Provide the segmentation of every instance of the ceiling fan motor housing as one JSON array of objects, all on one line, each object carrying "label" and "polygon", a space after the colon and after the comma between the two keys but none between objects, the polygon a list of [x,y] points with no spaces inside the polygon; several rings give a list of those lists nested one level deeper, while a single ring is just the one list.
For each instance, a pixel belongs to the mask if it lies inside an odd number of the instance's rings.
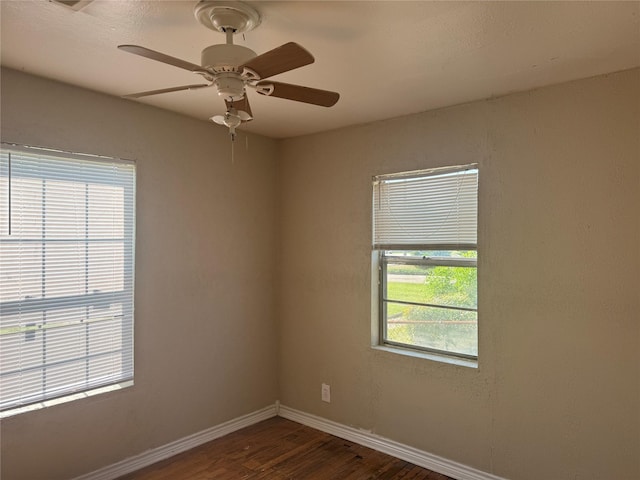
[{"label": "ceiling fan motor housing", "polygon": [[246,47],[232,44],[219,44],[210,46],[204,49],[201,55],[201,64],[205,69],[215,72],[215,76],[214,83],[218,91],[218,95],[226,99],[233,100],[243,99],[245,83],[241,76],[241,72],[239,67],[256,57],[256,53],[252,50]]},{"label": "ceiling fan motor housing", "polygon": [[201,65],[206,69],[210,69],[217,73],[228,72],[238,72],[238,67],[246,63],[257,56],[255,52],[249,48],[233,44],[219,44],[212,45],[204,49],[201,54]]}]

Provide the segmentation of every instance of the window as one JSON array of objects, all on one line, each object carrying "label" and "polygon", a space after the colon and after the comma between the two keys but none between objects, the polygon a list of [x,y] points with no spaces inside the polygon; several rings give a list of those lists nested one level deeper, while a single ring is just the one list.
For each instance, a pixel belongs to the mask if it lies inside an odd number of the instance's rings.
[{"label": "window", "polygon": [[379,344],[472,359],[477,359],[477,195],[478,173],[476,164],[459,167],[412,172],[374,177],[373,186],[373,247],[378,268]]},{"label": "window", "polygon": [[2,144],[0,159],[0,409],[4,411],[128,381],[133,379],[133,324],[135,165],[131,162]]}]

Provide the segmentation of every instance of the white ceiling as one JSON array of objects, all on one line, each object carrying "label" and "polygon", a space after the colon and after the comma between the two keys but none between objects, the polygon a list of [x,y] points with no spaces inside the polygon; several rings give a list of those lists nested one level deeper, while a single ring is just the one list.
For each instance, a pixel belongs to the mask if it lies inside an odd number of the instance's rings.
[{"label": "white ceiling", "polygon": [[[640,2],[560,2],[306,1],[250,1],[263,17],[260,27],[234,40],[260,54],[293,40],[314,54],[316,63],[272,78],[276,80],[340,92],[341,98],[334,107],[326,108],[249,93],[255,119],[242,128],[275,138],[296,136],[413,113],[556,83],[640,66]],[[224,36],[200,25],[192,14],[196,0],[166,1],[94,0],[78,12],[45,0],[1,0],[1,63],[5,66],[117,96],[137,92],[202,82],[201,77],[184,70],[117,50],[118,44],[136,44],[199,64],[200,51],[209,44],[224,43]],[[151,96],[139,101],[204,120],[215,114],[224,113],[224,104],[213,88]]]}]

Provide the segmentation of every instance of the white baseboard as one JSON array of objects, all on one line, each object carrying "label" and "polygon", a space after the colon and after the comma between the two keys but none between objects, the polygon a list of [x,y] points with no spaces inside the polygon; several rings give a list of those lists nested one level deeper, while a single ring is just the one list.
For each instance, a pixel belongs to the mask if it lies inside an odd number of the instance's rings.
[{"label": "white baseboard", "polygon": [[350,427],[285,406],[276,401],[275,404],[156,448],[130,458],[78,477],[72,480],[112,480],[203,444],[272,417],[279,416],[390,455],[459,480],[507,480],[502,478],[438,456],[404,445],[369,432]]},{"label": "white baseboard", "polygon": [[165,459],[241,429],[277,415],[278,409],[278,403],[237,418],[186,437],[126,459],[117,463],[75,478],[74,480],[112,480]]},{"label": "white baseboard", "polygon": [[396,457],[414,464],[459,480],[506,480],[506,479],[473,468],[399,443],[374,434],[369,432],[350,427],[313,415],[293,409],[283,405],[279,405],[278,412],[279,416],[344,439]]}]

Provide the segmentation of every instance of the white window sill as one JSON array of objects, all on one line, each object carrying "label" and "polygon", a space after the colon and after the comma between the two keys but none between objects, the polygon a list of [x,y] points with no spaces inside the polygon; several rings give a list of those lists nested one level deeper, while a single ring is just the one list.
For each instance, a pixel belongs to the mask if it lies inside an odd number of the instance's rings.
[{"label": "white window sill", "polygon": [[372,349],[379,351],[392,353],[415,358],[419,358],[444,363],[470,368],[478,369],[478,360],[466,359],[458,357],[413,350],[412,349],[386,345],[372,345]]},{"label": "white window sill", "polygon": [[0,413],[0,418],[4,418],[24,413],[41,409],[55,405],[61,404],[84,398],[125,388],[133,385],[133,379],[115,384],[106,386],[53,399],[7,410]]}]

